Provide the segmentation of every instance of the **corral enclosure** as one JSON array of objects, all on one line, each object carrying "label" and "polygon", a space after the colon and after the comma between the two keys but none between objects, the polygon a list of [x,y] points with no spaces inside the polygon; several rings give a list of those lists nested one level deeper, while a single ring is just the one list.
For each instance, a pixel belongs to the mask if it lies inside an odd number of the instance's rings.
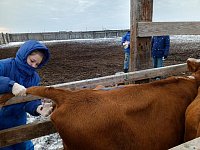
[{"label": "corral enclosure", "polygon": [[[103,76],[112,75],[123,70],[123,59],[124,55],[123,50],[120,44],[121,38],[116,38],[114,39],[109,39],[87,40],[80,40],[60,42],[59,41],[46,44],[51,52],[51,59],[49,63],[39,71],[40,75],[42,79],[42,85],[50,85],[74,81],[81,80]],[[171,36],[171,41],[170,54],[165,63],[166,66],[184,63],[188,57],[199,58],[200,54],[199,50],[200,44],[200,36]],[[17,50],[20,46],[14,47],[4,47],[0,48],[0,57],[1,59],[10,57],[14,57]],[[60,141],[55,137],[51,136],[48,138],[46,137],[42,140],[45,145],[42,147],[47,147],[51,146],[51,143],[57,143],[55,141]],[[42,144],[35,145],[40,149]],[[35,142],[40,141],[38,138]]]}]

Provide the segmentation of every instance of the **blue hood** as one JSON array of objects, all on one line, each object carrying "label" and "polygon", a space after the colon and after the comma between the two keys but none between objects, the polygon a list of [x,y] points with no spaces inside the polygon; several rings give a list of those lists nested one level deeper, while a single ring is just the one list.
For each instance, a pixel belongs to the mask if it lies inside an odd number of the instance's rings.
[{"label": "blue hood", "polygon": [[[48,62],[50,55],[49,51],[47,47],[41,43],[35,40],[30,40],[26,42],[19,48],[19,49],[16,54],[15,60],[18,68],[20,69],[23,74],[25,74],[32,75],[35,71],[35,69],[39,69],[40,68]],[[29,65],[28,66],[27,59],[28,55],[34,51],[35,50],[40,50],[44,52],[44,56],[43,60],[40,65],[36,68],[34,68]]]}]

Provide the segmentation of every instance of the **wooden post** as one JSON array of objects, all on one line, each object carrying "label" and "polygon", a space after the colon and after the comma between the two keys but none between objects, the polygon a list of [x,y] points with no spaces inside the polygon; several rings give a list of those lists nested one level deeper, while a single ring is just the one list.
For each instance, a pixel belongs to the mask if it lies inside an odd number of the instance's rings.
[{"label": "wooden post", "polygon": [[151,22],[152,20],[153,4],[153,0],[131,0],[130,9],[131,9],[130,12],[130,29],[131,33],[130,52],[130,70],[128,71],[133,71],[150,68],[151,66],[151,37],[145,37],[145,38],[137,36],[137,28],[138,22]]},{"label": "wooden post", "polygon": [[7,42],[5,34],[3,32],[1,33],[2,41],[1,39],[2,44],[7,44],[9,42]]},{"label": "wooden post", "polygon": [[3,44],[4,44],[3,33],[4,32],[0,33],[0,45]]}]

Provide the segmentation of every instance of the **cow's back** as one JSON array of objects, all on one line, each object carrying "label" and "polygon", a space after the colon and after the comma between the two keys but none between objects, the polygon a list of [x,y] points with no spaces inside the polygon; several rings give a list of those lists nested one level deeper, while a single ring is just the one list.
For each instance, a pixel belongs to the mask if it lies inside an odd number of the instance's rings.
[{"label": "cow's back", "polygon": [[172,78],[168,80],[164,80],[161,82],[156,82],[147,84],[139,85],[137,88],[133,86],[135,94],[130,94],[130,97],[134,97],[133,103],[127,103],[127,107],[124,111],[124,116],[126,114],[127,122],[132,129],[134,135],[135,145],[134,149],[154,149],[152,150],[161,149],[167,149],[182,143],[184,135],[184,129],[185,111],[187,107],[195,97],[197,93],[197,88],[196,84],[192,81],[181,78],[172,79]]},{"label": "cow's back", "polygon": [[[56,127],[62,138],[71,149],[95,149],[99,150],[104,149],[122,149],[126,150],[130,149],[143,150],[143,149],[154,150],[167,149],[177,145],[183,142],[184,126],[184,116],[186,108],[195,97],[197,93],[197,88],[195,82],[180,78],[172,78],[157,82],[127,87],[106,91],[98,90],[100,91],[80,91],[79,96],[74,96],[78,100],[71,100],[74,102],[67,105],[63,105],[54,112],[52,119]],[[67,119],[58,118],[57,116],[62,116]]]}]

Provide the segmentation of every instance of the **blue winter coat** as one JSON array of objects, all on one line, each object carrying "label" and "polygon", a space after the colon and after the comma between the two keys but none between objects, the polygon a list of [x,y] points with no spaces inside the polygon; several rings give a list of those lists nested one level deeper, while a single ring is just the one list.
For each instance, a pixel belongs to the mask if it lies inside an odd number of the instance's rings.
[{"label": "blue winter coat", "polygon": [[161,58],[165,56],[166,57],[167,57],[169,53],[170,43],[170,38],[167,34],[167,36],[155,36],[152,38],[151,45],[151,51],[152,57],[154,57]]},{"label": "blue winter coat", "polygon": [[[45,56],[38,68],[41,68],[48,60],[50,55],[47,47],[37,41],[33,40],[30,40],[26,42],[19,48],[15,58],[11,58],[5,59],[0,60],[0,94],[10,92],[12,91],[12,87],[15,82],[19,83],[27,88],[29,87],[38,85],[40,81],[40,78],[38,74],[34,68],[27,64],[27,58],[30,53],[35,50],[42,50],[45,54]],[[0,130],[1,130],[21,125],[26,124],[27,119],[27,115],[26,112],[34,116],[40,115],[36,112],[36,108],[41,104],[41,100],[36,100],[34,101],[21,103],[8,106],[7,106],[0,108]],[[31,141],[27,141],[22,143],[13,145],[5,148],[0,148],[0,150],[9,150],[13,149],[20,150],[24,150],[33,149],[33,145]]]},{"label": "blue winter coat", "polygon": [[[129,31],[122,37],[121,44],[122,46],[124,42],[129,41],[130,43],[130,31]],[[124,52],[130,53],[130,44],[129,44],[128,48],[124,49]]]}]

